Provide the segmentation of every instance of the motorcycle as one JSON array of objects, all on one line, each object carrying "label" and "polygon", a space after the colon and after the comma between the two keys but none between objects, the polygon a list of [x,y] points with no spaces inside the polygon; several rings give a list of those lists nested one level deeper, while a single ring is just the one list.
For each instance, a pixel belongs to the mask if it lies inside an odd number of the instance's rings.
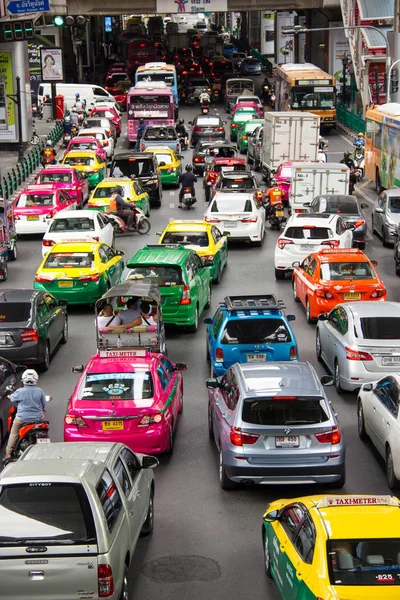
[{"label": "motorcycle", "polygon": [[39,119],[39,120],[43,119],[43,110],[42,106],[37,104],[38,103],[33,103],[32,106],[32,117],[35,119]]},{"label": "motorcycle", "polygon": [[350,170],[349,185],[349,194],[352,195],[354,191],[355,182],[356,184],[360,179],[359,180],[360,175],[360,171],[356,169],[351,168]]},{"label": "motorcycle", "polygon": [[271,229],[280,230],[282,226],[286,221],[283,205],[279,203],[270,207],[268,217],[268,221],[271,227]]},{"label": "motorcycle", "polygon": [[209,112],[209,105],[207,104],[202,104],[201,107],[201,113],[204,114],[208,114]]},{"label": "motorcycle", "polygon": [[357,144],[354,151],[353,156],[353,161],[357,171],[358,169],[361,173],[360,179],[362,179],[364,175],[365,161],[365,156],[364,147],[358,144]]},{"label": "motorcycle", "polygon": [[71,126],[71,136],[74,137],[78,135],[79,131],[79,129],[77,125],[73,124]]},{"label": "motorcycle", "polygon": [[[151,226],[150,220],[146,217],[142,210],[136,207],[135,208],[135,227],[138,234],[143,235],[149,233]],[[128,229],[125,221],[118,213],[114,212],[105,212],[104,214],[110,221],[113,228],[116,233],[132,233],[132,230]]]},{"label": "motorcycle", "polygon": [[194,190],[191,188],[184,188],[182,202],[185,207],[186,207],[189,211],[193,204],[197,203]]},{"label": "motorcycle", "polygon": [[63,146],[66,147],[67,147],[72,138],[72,137],[71,133],[65,133],[63,137]]},{"label": "motorcycle", "polygon": [[187,135],[185,136],[181,134],[178,134],[179,141],[180,147],[181,150],[183,151],[187,150],[189,146],[188,145],[185,141],[185,137],[187,137]]},{"label": "motorcycle", "polygon": [[273,91],[270,97],[270,102],[269,102],[272,109],[276,108],[275,107],[275,105],[276,97],[274,92]]}]

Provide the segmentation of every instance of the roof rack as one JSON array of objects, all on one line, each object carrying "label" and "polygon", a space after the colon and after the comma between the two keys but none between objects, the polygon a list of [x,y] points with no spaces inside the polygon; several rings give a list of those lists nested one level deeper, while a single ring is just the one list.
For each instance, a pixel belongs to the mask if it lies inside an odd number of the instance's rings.
[{"label": "roof rack", "polygon": [[223,305],[224,304],[228,310],[239,310],[272,309],[280,309],[284,308],[283,301],[277,300],[275,296],[271,294],[266,295],[240,296],[225,296]]},{"label": "roof rack", "polygon": [[327,254],[363,254],[363,252],[358,248],[335,248],[333,249],[324,249],[319,251],[318,254],[326,255]]}]

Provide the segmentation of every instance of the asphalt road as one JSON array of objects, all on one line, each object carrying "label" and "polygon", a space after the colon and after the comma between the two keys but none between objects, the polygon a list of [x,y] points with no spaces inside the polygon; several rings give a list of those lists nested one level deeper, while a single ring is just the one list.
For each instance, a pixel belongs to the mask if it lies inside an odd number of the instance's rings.
[{"label": "asphalt road", "polygon": [[[210,371],[205,357],[205,326],[201,325],[196,335],[168,331],[169,356],[174,360],[187,362],[189,367],[185,375],[185,407],[177,428],[174,455],[169,458],[162,457],[156,473],[156,499],[155,530],[153,536],[139,540],[130,574],[132,596],[141,600],[195,600],[241,598],[256,600],[277,600],[279,596],[274,584],[264,576],[260,534],[262,516],[268,502],[279,497],[287,498],[325,492],[321,487],[263,487],[224,492],[219,487],[216,448],[209,442],[207,427],[207,391],[204,383]],[[286,303],[287,311],[297,316],[293,326],[299,345],[301,361],[310,361],[321,376],[325,369],[317,362],[315,352],[315,326],[307,324],[303,308],[293,301],[290,280],[275,282],[272,253],[279,233],[268,230],[264,246],[260,248],[241,246],[230,247],[229,262],[221,284],[213,288],[212,307],[202,315],[211,317],[226,294],[274,293]],[[95,349],[93,309],[70,307],[69,312],[69,342],[55,353],[48,373],[41,375],[40,385],[55,398],[48,408],[52,441],[63,441],[63,421],[67,402],[78,377],[70,372],[73,364],[86,362]],[[384,494],[389,492],[382,463],[371,446],[358,440],[356,414],[356,394],[337,395],[333,387],[326,389],[339,416],[347,444],[347,483],[342,492]],[[162,208],[153,210],[151,216],[152,229],[148,237],[134,235],[117,238],[117,248],[124,250],[127,259],[145,243],[157,243],[156,233],[172,218],[201,218],[204,210],[202,180],[196,184],[198,202],[195,209],[188,214],[177,209],[178,191],[165,189]],[[31,286],[36,269],[41,259],[39,238],[18,241],[19,257],[10,267],[7,285],[14,288]],[[389,300],[399,301],[399,281],[395,274],[392,249],[383,249],[380,240],[369,235],[366,253],[378,261],[378,269],[387,287]],[[329,134],[329,161],[338,161],[351,144],[342,134]],[[182,114],[186,122],[196,114],[196,108],[182,108]],[[116,149],[128,147],[123,136]],[[375,196],[366,186],[364,192],[370,200]],[[190,162],[191,151],[186,151],[184,163]],[[225,113],[221,105],[218,112],[225,118]]]}]

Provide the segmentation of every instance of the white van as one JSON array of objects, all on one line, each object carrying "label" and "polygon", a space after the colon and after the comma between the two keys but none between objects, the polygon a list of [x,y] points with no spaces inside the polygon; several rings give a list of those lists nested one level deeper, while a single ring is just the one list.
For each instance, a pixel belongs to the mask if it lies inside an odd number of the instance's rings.
[{"label": "white van", "polygon": [[[92,108],[97,101],[106,100],[111,101],[115,104],[115,98],[110,93],[100,86],[93,84],[61,83],[56,83],[56,93],[64,96],[64,103],[66,108],[70,109],[75,103],[75,94],[79,92],[81,99],[87,100],[86,101],[87,108]],[[51,83],[40,83],[38,90],[38,105],[42,104],[47,95],[51,98]]]}]

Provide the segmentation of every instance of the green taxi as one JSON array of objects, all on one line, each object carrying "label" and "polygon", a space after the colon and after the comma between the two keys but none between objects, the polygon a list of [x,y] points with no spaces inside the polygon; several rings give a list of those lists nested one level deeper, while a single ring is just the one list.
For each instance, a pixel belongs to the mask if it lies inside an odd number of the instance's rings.
[{"label": "green taxi", "polygon": [[247,110],[237,110],[232,117],[231,124],[230,133],[230,137],[231,141],[236,141],[239,128],[246,122],[251,121],[254,119],[258,119],[259,115],[255,109],[249,109]]},{"label": "green taxi", "polygon": [[182,165],[180,157],[171,149],[165,146],[152,146],[144,150],[145,154],[149,152],[154,154],[157,160],[158,166],[157,172],[159,173],[162,185],[171,185],[177,188],[179,187],[179,180],[182,173]]},{"label": "green taxi", "polygon": [[238,150],[242,153],[246,153],[248,146],[248,139],[252,134],[255,130],[255,129],[261,125],[264,125],[264,119],[255,119],[253,120],[244,122],[238,129],[237,134],[237,146]]},{"label": "green taxi", "polygon": [[212,288],[211,273],[207,260],[202,260],[195,251],[178,244],[164,245],[147,245],[133,255],[127,262],[122,278],[126,280],[133,276],[142,276],[148,278],[153,278],[158,282],[162,301],[161,308],[164,323],[187,327],[188,331],[193,333],[197,331],[200,316],[205,308],[209,308],[211,303],[211,292]]}]

